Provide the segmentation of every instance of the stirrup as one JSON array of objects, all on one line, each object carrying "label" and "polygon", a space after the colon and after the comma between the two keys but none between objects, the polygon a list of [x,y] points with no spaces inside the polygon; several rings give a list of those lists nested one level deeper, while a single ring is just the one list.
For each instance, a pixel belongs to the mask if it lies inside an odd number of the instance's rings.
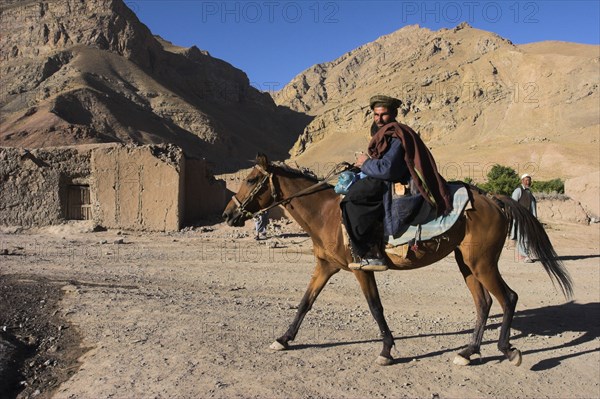
[{"label": "stirrup", "polygon": [[348,267],[352,270],[374,271],[375,272],[384,271],[389,270],[384,258],[364,258],[358,263],[354,262],[349,264]]}]

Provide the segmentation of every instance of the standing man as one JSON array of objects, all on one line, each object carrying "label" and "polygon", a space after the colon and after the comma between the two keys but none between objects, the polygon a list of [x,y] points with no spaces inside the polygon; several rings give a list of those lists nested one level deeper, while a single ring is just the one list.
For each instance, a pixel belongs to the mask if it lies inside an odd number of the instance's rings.
[{"label": "standing man", "polygon": [[269,222],[268,216],[268,212],[262,212],[254,217],[255,229],[255,235],[254,240],[266,239],[266,234],[267,226]]},{"label": "standing man", "polygon": [[[526,173],[521,176],[521,183],[513,192],[511,197],[516,201],[523,206],[537,218],[537,209],[536,200],[532,193],[530,188],[532,180],[529,174]],[[517,234],[517,226],[513,226],[512,239],[517,240],[518,242],[518,247],[519,255],[518,260],[526,263],[530,263],[534,262],[529,256],[526,239]]]},{"label": "standing man", "polygon": [[368,147],[368,154],[360,154],[355,164],[366,176],[351,185],[347,194],[341,202],[342,218],[351,242],[355,262],[348,265],[352,270],[387,271],[383,246],[383,235],[395,235],[408,216],[400,211],[392,209],[392,183],[412,184],[416,187],[413,193],[419,200],[423,199],[429,202],[437,209],[438,215],[447,214],[452,208],[446,182],[439,174],[432,156],[427,147],[416,133],[409,127],[396,121],[400,100],[388,96],[376,95],[370,99],[370,107],[373,112],[374,121],[371,127],[371,140]]}]

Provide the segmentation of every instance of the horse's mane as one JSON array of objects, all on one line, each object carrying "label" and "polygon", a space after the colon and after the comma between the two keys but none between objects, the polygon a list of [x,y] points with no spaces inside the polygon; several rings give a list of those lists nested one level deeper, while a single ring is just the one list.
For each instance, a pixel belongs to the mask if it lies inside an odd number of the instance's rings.
[{"label": "horse's mane", "polygon": [[298,176],[307,178],[316,182],[319,181],[318,177],[313,171],[308,168],[302,167],[293,167],[283,162],[278,161],[274,161],[269,164],[274,167],[278,168],[290,174]]}]

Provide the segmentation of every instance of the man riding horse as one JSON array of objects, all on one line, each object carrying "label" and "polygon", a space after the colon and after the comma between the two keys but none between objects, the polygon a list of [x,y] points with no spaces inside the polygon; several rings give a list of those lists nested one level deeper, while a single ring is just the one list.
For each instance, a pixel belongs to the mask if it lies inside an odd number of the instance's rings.
[{"label": "man riding horse", "polygon": [[[388,96],[376,95],[370,99],[370,107],[373,112],[374,120],[371,129],[371,140],[368,147],[368,154],[359,154],[355,165],[366,176],[351,185],[347,194],[341,202],[343,220],[353,251],[354,262],[348,266],[353,270],[382,271],[387,270],[383,248],[383,235],[395,235],[403,224],[408,223],[413,215],[410,210],[418,210],[421,203],[425,200],[436,209],[438,215],[446,214],[452,210],[451,201],[446,182],[438,172],[432,155],[417,133],[407,126],[396,121],[400,100]],[[393,191],[395,183],[409,186],[410,193],[400,201],[393,201]]]},{"label": "man riding horse", "polygon": [[[373,233],[383,217],[381,209],[394,204],[398,198],[392,194],[392,182],[412,180],[415,194],[436,208],[424,209],[443,216],[451,207],[445,181],[438,173],[432,157],[424,144],[410,128],[394,121],[399,100],[378,96],[370,100],[375,116],[375,131],[369,149],[370,158],[360,157],[357,163],[368,177],[353,183],[343,201],[326,179],[320,181],[311,175],[284,165],[270,163],[265,155],[258,154],[255,165],[225,208],[222,216],[230,226],[243,226],[246,220],[275,206],[282,205],[311,238],[316,263],[307,288],[298,306],[293,320],[285,332],[270,345],[271,350],[286,350],[295,339],[305,317],[332,276],[342,270],[349,271],[353,258],[352,251],[344,243],[342,226],[339,222],[342,217],[354,244],[362,245],[358,265],[361,269],[353,271],[381,333],[383,346],[377,360],[380,365],[394,364],[391,351],[396,342],[387,323],[373,272],[364,269],[377,266],[369,257],[371,238],[368,233]],[[476,315],[475,324],[470,341],[455,357],[454,364],[466,365],[481,357],[481,346],[485,328],[494,296],[503,312],[497,347],[511,364],[520,365],[522,360],[521,351],[510,344],[510,332],[518,297],[501,276],[498,265],[507,234],[515,223],[533,256],[538,259],[552,280],[557,283],[567,298],[573,296],[573,282],[553,247],[541,223],[526,209],[508,196],[489,195],[473,186],[461,184],[468,197],[469,209],[457,205],[454,211],[463,215],[443,233],[444,239],[436,240],[436,236],[421,241],[403,256],[386,251],[385,258],[391,264],[379,266],[396,270],[412,270],[431,265],[453,252],[459,270],[474,300]],[[393,235],[398,214],[393,212],[385,214],[384,231]],[[423,211],[411,223],[421,221]],[[380,191],[368,192],[370,186]]]}]

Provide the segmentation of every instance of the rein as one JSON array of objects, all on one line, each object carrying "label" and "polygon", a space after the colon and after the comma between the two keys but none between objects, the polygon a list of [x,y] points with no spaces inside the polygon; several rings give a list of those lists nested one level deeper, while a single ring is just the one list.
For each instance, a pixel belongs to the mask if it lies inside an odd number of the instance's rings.
[{"label": "rein", "polygon": [[[243,202],[240,202],[234,194],[231,198],[242,214],[250,218],[253,218],[267,211],[280,205],[285,205],[293,199],[306,194],[311,194],[315,192],[314,189],[319,188],[326,185],[328,180],[332,177],[341,173],[351,168],[353,166],[347,162],[342,162],[337,164],[327,176],[323,180],[318,182],[283,199],[279,200],[273,181],[273,173],[269,172],[259,165],[254,165],[263,175],[262,179],[258,183],[244,200]],[[268,179],[274,203],[253,213],[249,212],[245,208],[254,198],[263,187]]]}]

